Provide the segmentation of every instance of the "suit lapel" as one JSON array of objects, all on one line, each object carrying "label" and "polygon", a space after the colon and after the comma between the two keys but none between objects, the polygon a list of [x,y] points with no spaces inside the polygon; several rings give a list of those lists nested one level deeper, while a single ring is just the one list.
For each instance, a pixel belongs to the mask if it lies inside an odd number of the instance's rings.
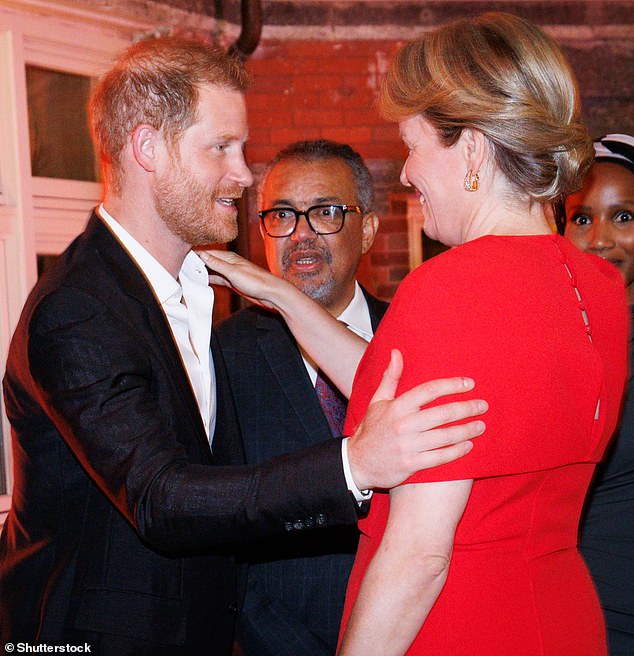
[{"label": "suit lapel", "polygon": [[[95,238],[96,249],[113,275],[117,286],[133,301],[136,313],[131,314],[131,306],[120,307],[123,322],[129,322],[140,316],[147,327],[143,333],[146,338],[147,347],[155,351],[157,357],[163,364],[167,374],[172,381],[174,390],[178,393],[182,401],[181,421],[189,421],[192,426],[192,432],[200,442],[204,452],[209,452],[209,441],[200,414],[199,408],[177,346],[175,342],[167,319],[146,278],[119,242],[97,215],[93,213],[86,230],[87,239]],[[119,295],[114,293],[111,305],[114,309],[121,305]]]},{"label": "suit lapel", "polygon": [[293,409],[303,429],[310,435],[314,434],[316,425],[320,427],[320,432],[324,431],[324,436],[330,436],[330,430],[314,391],[313,386],[300,353],[295,342],[283,321],[275,316],[260,314],[257,321],[258,336],[257,341],[263,356],[278,382],[281,389],[287,400],[289,407]]},{"label": "suit lapel", "polygon": [[216,424],[213,440],[213,462],[220,465],[237,465],[246,463],[246,456],[243,442],[242,442],[237,413],[223,356],[214,332],[212,331],[211,349],[215,372],[217,405]]},{"label": "suit lapel", "polygon": [[[286,398],[289,406],[295,413],[304,430],[311,434],[315,432],[315,426],[319,426],[324,435],[324,439],[331,434],[300,353],[294,340],[284,321],[276,315],[262,312],[258,316],[256,325],[258,332],[258,345]],[[373,332],[375,331],[388,306],[388,304],[372,296],[361,287],[368,304]]]}]

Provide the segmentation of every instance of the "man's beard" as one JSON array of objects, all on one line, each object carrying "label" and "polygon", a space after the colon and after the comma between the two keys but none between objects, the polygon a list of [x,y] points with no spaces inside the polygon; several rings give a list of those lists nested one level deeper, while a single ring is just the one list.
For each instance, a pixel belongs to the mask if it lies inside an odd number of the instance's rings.
[{"label": "man's beard", "polygon": [[176,166],[169,177],[156,181],[154,189],[154,201],[158,213],[171,232],[193,247],[214,243],[227,243],[236,238],[238,233],[236,214],[228,208],[224,209],[216,204],[216,198],[240,196],[242,191],[239,187],[228,189],[209,188],[194,179],[190,172]]},{"label": "man's beard", "polygon": [[[331,303],[335,291],[335,281],[330,272],[324,280],[324,272],[328,268],[323,266],[321,272],[312,272],[302,273],[294,272],[292,283],[304,293],[317,302],[326,307]],[[305,250],[297,246],[285,252],[282,259],[282,265],[283,277],[288,280],[289,278],[289,271],[293,265],[290,258],[291,253],[301,252]],[[332,265],[332,252],[311,244],[311,250],[318,250],[321,254],[323,265]]]}]

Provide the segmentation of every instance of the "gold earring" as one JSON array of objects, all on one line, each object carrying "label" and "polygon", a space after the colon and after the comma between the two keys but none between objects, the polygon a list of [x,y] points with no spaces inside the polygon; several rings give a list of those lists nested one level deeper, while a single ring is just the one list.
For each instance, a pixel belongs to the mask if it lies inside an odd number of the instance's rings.
[{"label": "gold earring", "polygon": [[479,184],[479,177],[478,172],[473,173],[472,170],[469,169],[466,174],[464,180],[464,189],[469,192],[474,192],[478,190]]}]

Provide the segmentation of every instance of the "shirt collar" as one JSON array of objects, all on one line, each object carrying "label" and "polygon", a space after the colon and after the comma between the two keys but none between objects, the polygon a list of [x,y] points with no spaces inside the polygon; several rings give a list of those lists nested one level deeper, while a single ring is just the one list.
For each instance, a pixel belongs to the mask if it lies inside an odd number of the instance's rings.
[{"label": "shirt collar", "polygon": [[[181,285],[130,233],[106,211],[101,203],[97,209],[97,213],[117,238],[141,270],[150,284],[159,303],[162,305],[169,299],[176,296],[179,300],[182,292]],[[197,281],[207,284],[207,277],[205,265],[201,258],[191,250],[185,258],[179,273],[179,278],[186,278],[193,281]]]},{"label": "shirt collar", "polygon": [[355,293],[350,303],[336,319],[344,323],[354,332],[367,341],[371,339],[373,334],[370,315],[368,305],[359,283],[355,281]]}]

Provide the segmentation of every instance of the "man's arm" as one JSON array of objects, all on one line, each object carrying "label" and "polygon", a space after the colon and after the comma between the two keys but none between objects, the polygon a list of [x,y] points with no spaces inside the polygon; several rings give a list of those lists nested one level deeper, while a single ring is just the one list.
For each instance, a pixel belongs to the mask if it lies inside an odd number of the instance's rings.
[{"label": "man's arm", "polygon": [[[66,289],[42,304],[30,327],[28,368],[33,377],[37,398],[89,477],[131,523],[142,538],[159,549],[176,552],[198,549],[269,534],[356,522],[356,510],[345,485],[339,440],[334,440],[255,466],[215,467],[192,455],[194,423],[186,419],[190,406],[183,403],[181,391],[173,389],[173,376],[166,371],[164,351],[147,334],[140,316],[131,316],[131,307],[115,308],[79,290]],[[401,481],[420,468],[421,450],[439,445],[439,433],[436,426],[450,419],[435,408],[421,411],[400,400],[390,401],[399,371],[392,370],[380,387],[379,401],[370,407],[376,416],[353,435],[352,472],[360,487],[374,487]],[[422,387],[414,404],[425,404],[438,396],[439,389]],[[473,414],[473,402],[454,406],[453,420]],[[449,382],[442,391],[455,391],[459,384]]]}]

